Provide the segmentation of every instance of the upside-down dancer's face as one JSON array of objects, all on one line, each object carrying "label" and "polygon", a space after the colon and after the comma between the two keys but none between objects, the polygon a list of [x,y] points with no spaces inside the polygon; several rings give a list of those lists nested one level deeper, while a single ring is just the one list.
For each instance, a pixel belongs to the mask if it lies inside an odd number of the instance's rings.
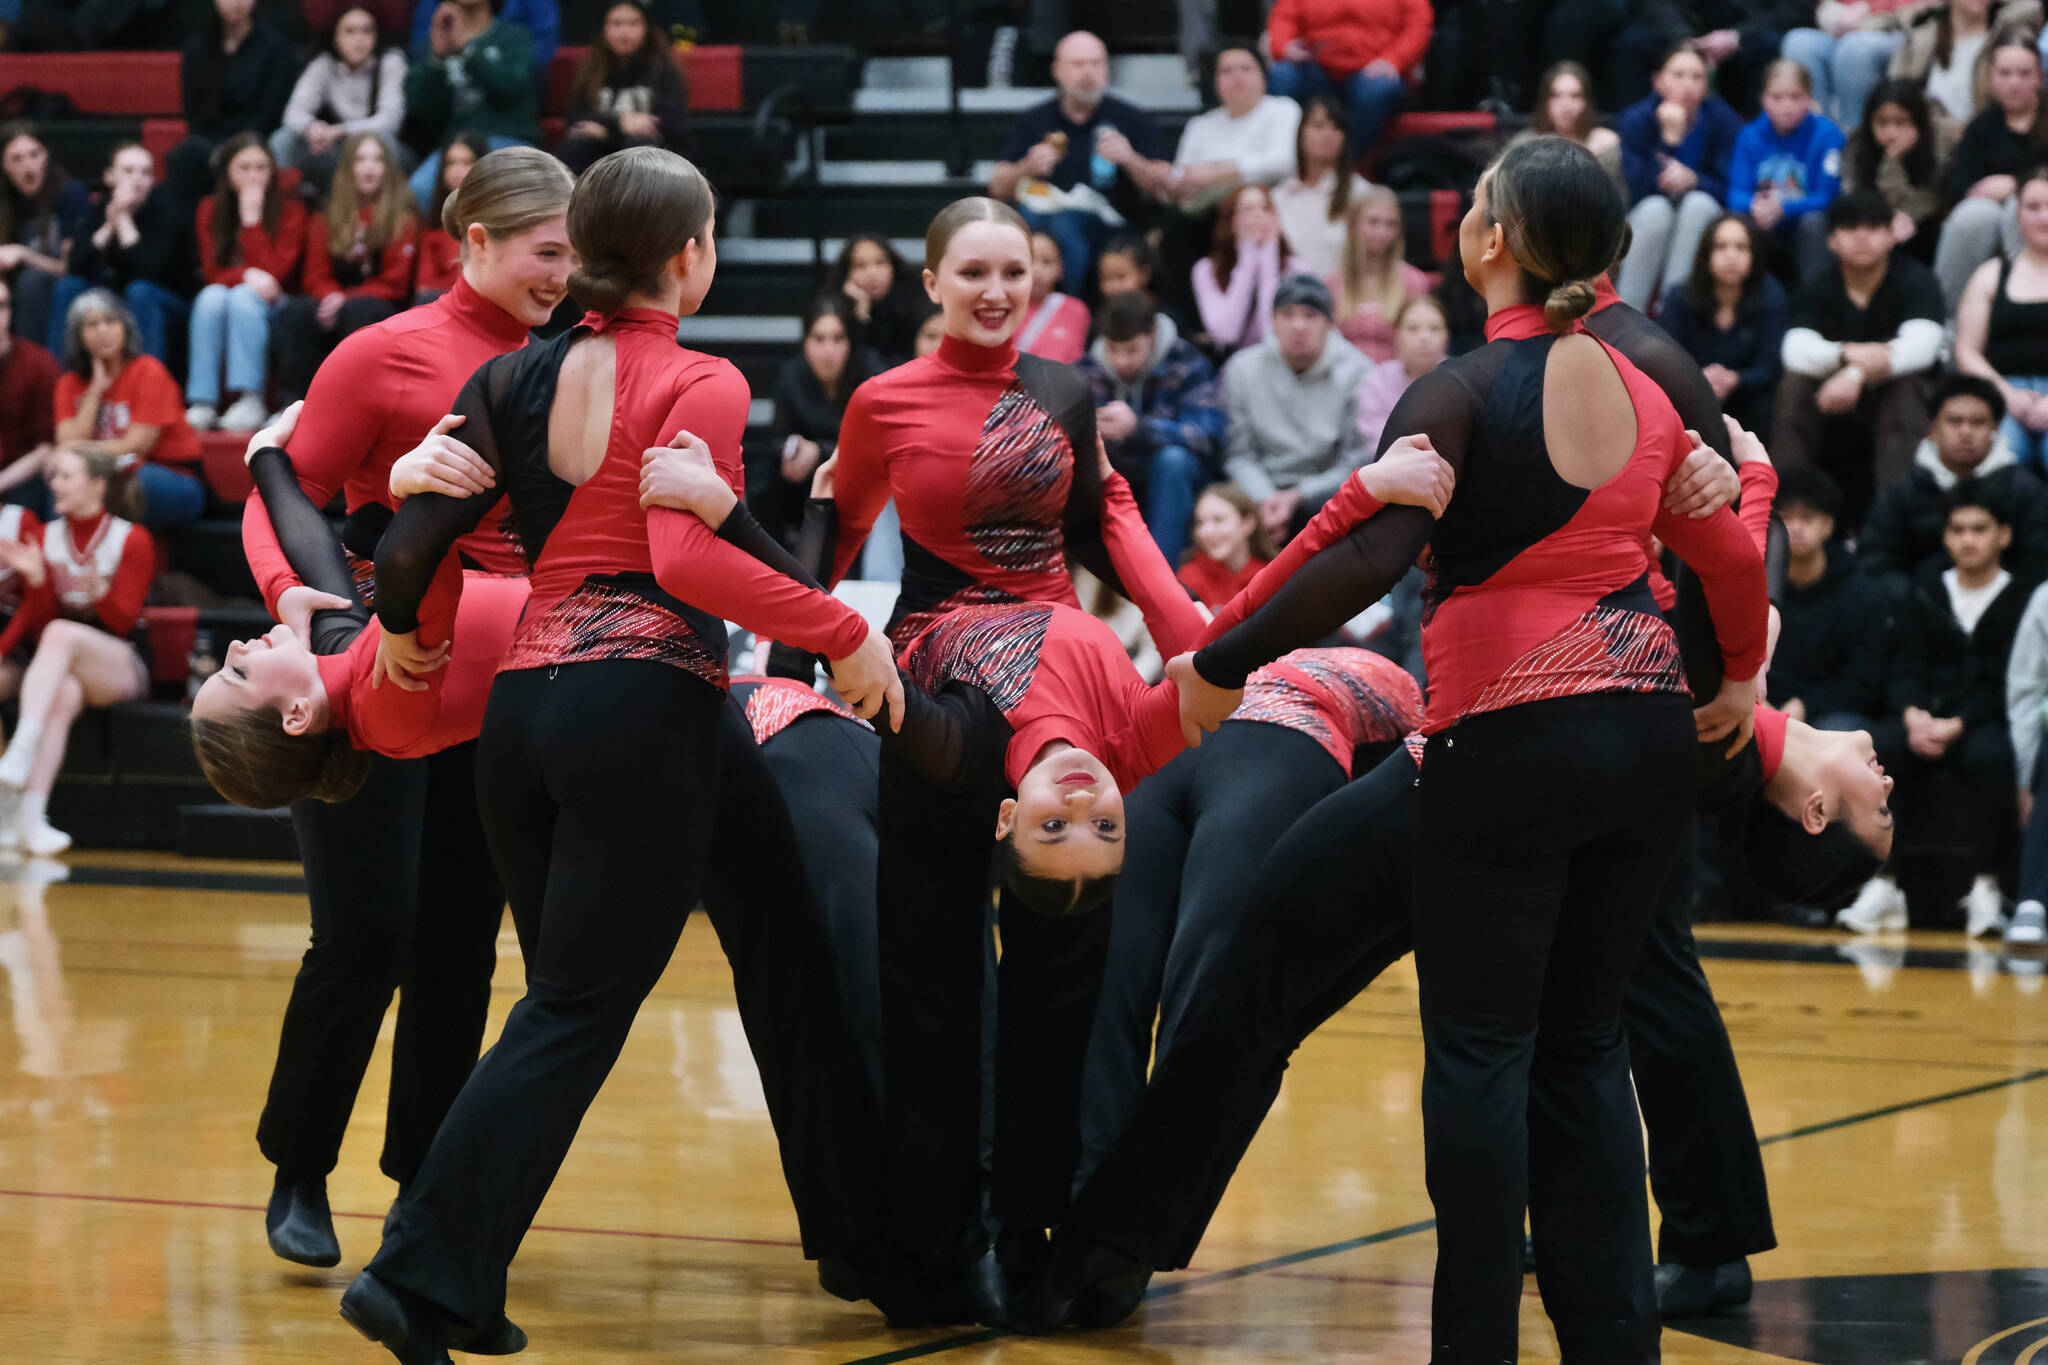
[{"label": "upside-down dancer's face", "polygon": [[1119,786],[1102,763],[1086,751],[1068,746],[1048,749],[1024,774],[1014,799],[1005,799],[998,811],[997,838],[1014,837],[1015,852],[1028,873],[1038,877],[1073,882],[1116,874],[1123,865],[1125,842],[1124,798]]},{"label": "upside-down dancer's face", "polygon": [[[1881,858],[1889,856],[1893,837],[1893,818],[1888,802],[1894,783],[1877,759],[1872,739],[1867,731],[1818,732],[1827,745],[1820,772],[1820,826],[1845,817],[1854,835]],[[1809,820],[1809,832],[1819,833]]]},{"label": "upside-down dancer's face", "polygon": [[234,712],[261,707],[274,707],[284,716],[284,728],[292,734],[308,733],[314,710],[311,699],[321,688],[315,656],[285,625],[279,625],[257,640],[232,642],[220,669],[203,684],[193,701],[192,714],[196,720],[227,720]]},{"label": "upside-down dancer's face", "polygon": [[968,224],[953,235],[936,270],[925,270],[926,293],[944,312],[948,334],[978,346],[993,347],[1007,343],[1019,328],[1030,302],[1033,279],[1030,243],[1023,232],[1003,222],[983,221]]},{"label": "upside-down dancer's face", "polygon": [[469,273],[473,286],[486,298],[531,327],[545,324],[567,293],[568,279],[577,259],[569,244],[565,217],[557,217],[504,240],[492,240],[482,225],[472,225],[468,233]]}]

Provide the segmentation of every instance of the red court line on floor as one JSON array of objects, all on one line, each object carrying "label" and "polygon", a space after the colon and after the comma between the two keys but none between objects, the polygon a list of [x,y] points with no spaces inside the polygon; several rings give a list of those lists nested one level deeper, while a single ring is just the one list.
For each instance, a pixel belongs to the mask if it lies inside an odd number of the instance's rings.
[{"label": "red court line on floor", "polygon": [[[0,1196],[243,1212],[265,1212],[264,1205],[197,1201],[130,1196],[115,1196],[65,1192],[0,1189]],[[798,1241],[687,1234],[535,1224],[530,1231],[722,1244],[796,1248],[802,1245]],[[382,1221],[384,1214],[334,1211],[333,1217]]]}]

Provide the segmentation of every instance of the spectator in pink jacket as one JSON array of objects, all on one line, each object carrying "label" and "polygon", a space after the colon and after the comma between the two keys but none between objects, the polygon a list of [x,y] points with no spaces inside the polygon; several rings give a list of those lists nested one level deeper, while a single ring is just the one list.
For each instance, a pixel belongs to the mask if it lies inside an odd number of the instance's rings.
[{"label": "spectator in pink jacket", "polygon": [[1432,36],[1434,15],[1429,0],[1278,0],[1268,19],[1268,36],[1274,65],[1268,79],[1272,93],[1302,100],[1327,92],[1339,95],[1351,111],[1353,154],[1370,145],[1403,99],[1406,74],[1420,63]]},{"label": "spectator in pink jacket", "polygon": [[1226,354],[1263,341],[1279,280],[1302,269],[1284,237],[1269,191],[1258,185],[1245,185],[1234,191],[1220,206],[1211,252],[1194,266],[1192,283],[1203,329],[1215,350]]},{"label": "spectator in pink jacket", "polygon": [[1033,282],[1030,307],[1015,339],[1019,350],[1061,363],[1075,363],[1085,352],[1092,323],[1090,309],[1079,299],[1057,291],[1065,273],[1059,243],[1047,233],[1032,234]]}]

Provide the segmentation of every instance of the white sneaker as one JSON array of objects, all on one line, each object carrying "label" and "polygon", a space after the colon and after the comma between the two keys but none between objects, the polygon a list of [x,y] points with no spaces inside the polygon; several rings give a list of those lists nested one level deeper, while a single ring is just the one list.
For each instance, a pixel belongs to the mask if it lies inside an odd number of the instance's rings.
[{"label": "white sneaker", "polygon": [[20,836],[23,844],[28,851],[37,857],[53,857],[66,851],[72,844],[71,836],[51,826],[45,821],[34,826],[21,829]]},{"label": "white sneaker", "polygon": [[2019,905],[2005,931],[2005,943],[2010,944],[2040,944],[2048,939],[2048,911],[2040,901],[2027,901]]},{"label": "white sneaker", "polygon": [[219,425],[221,430],[236,432],[254,432],[265,425],[267,414],[263,403],[257,395],[245,393],[232,404],[220,418]]},{"label": "white sneaker", "polygon": [[1895,883],[1882,876],[1868,881],[1852,905],[1837,913],[1836,922],[1838,926],[1860,934],[1905,930],[1908,926],[1906,900]]},{"label": "white sneaker", "polygon": [[189,406],[185,414],[188,425],[196,431],[204,431],[212,429],[216,423],[218,415],[215,406],[208,404],[200,403]]},{"label": "white sneaker", "polygon": [[1966,932],[1969,937],[1976,938],[2003,929],[2005,922],[2003,911],[2003,898],[1995,878],[1978,876],[1961,903],[1966,915]]}]

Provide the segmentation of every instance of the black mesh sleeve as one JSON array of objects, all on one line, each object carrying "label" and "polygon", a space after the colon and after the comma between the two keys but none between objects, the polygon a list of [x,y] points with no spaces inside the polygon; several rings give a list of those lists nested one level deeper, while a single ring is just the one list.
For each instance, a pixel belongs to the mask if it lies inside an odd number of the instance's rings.
[{"label": "black mesh sleeve", "polygon": [[431,492],[407,498],[379,543],[376,558],[378,618],[388,631],[402,635],[417,629],[419,607],[441,563],[458,539],[474,530],[502,497],[507,465],[492,433],[493,374],[510,371],[501,357],[485,364],[466,382],[451,410],[467,419],[456,432],[461,440],[488,462],[499,478],[488,491],[459,498]]},{"label": "black mesh sleeve", "polygon": [[[832,499],[808,499],[797,541],[795,557],[799,567],[810,577],[799,581],[822,580],[829,575],[836,546],[838,523],[837,505]],[[770,676],[795,678],[809,685],[814,680],[820,661],[817,656],[781,642],[775,642],[761,671]]]},{"label": "black mesh sleeve", "polygon": [[[1195,654],[1194,665],[1203,678],[1220,687],[1240,687],[1251,672],[1291,650],[1316,644],[1386,595],[1427,545],[1435,523],[1426,509],[1392,505],[1308,559],[1260,609]],[[1428,434],[1435,449],[1462,479],[1466,452],[1476,414],[1476,398],[1456,374],[1442,368],[1413,382],[1390,415],[1383,434],[1380,453],[1403,435]]]},{"label": "black mesh sleeve", "polygon": [[901,730],[891,732],[883,716],[875,722],[886,754],[892,754],[934,788],[965,797],[984,792],[998,798],[1007,789],[1004,768],[1005,750],[1013,729],[985,693],[965,684],[949,684],[935,696],[927,695],[908,674],[899,669],[905,692],[905,713]]},{"label": "black mesh sleeve", "polygon": [[250,470],[280,546],[295,575],[308,587],[351,600],[353,607],[315,611],[311,621],[311,646],[316,654],[341,653],[371,621],[338,539],[322,513],[303,492],[287,452],[273,447],[258,451],[250,463]]}]

